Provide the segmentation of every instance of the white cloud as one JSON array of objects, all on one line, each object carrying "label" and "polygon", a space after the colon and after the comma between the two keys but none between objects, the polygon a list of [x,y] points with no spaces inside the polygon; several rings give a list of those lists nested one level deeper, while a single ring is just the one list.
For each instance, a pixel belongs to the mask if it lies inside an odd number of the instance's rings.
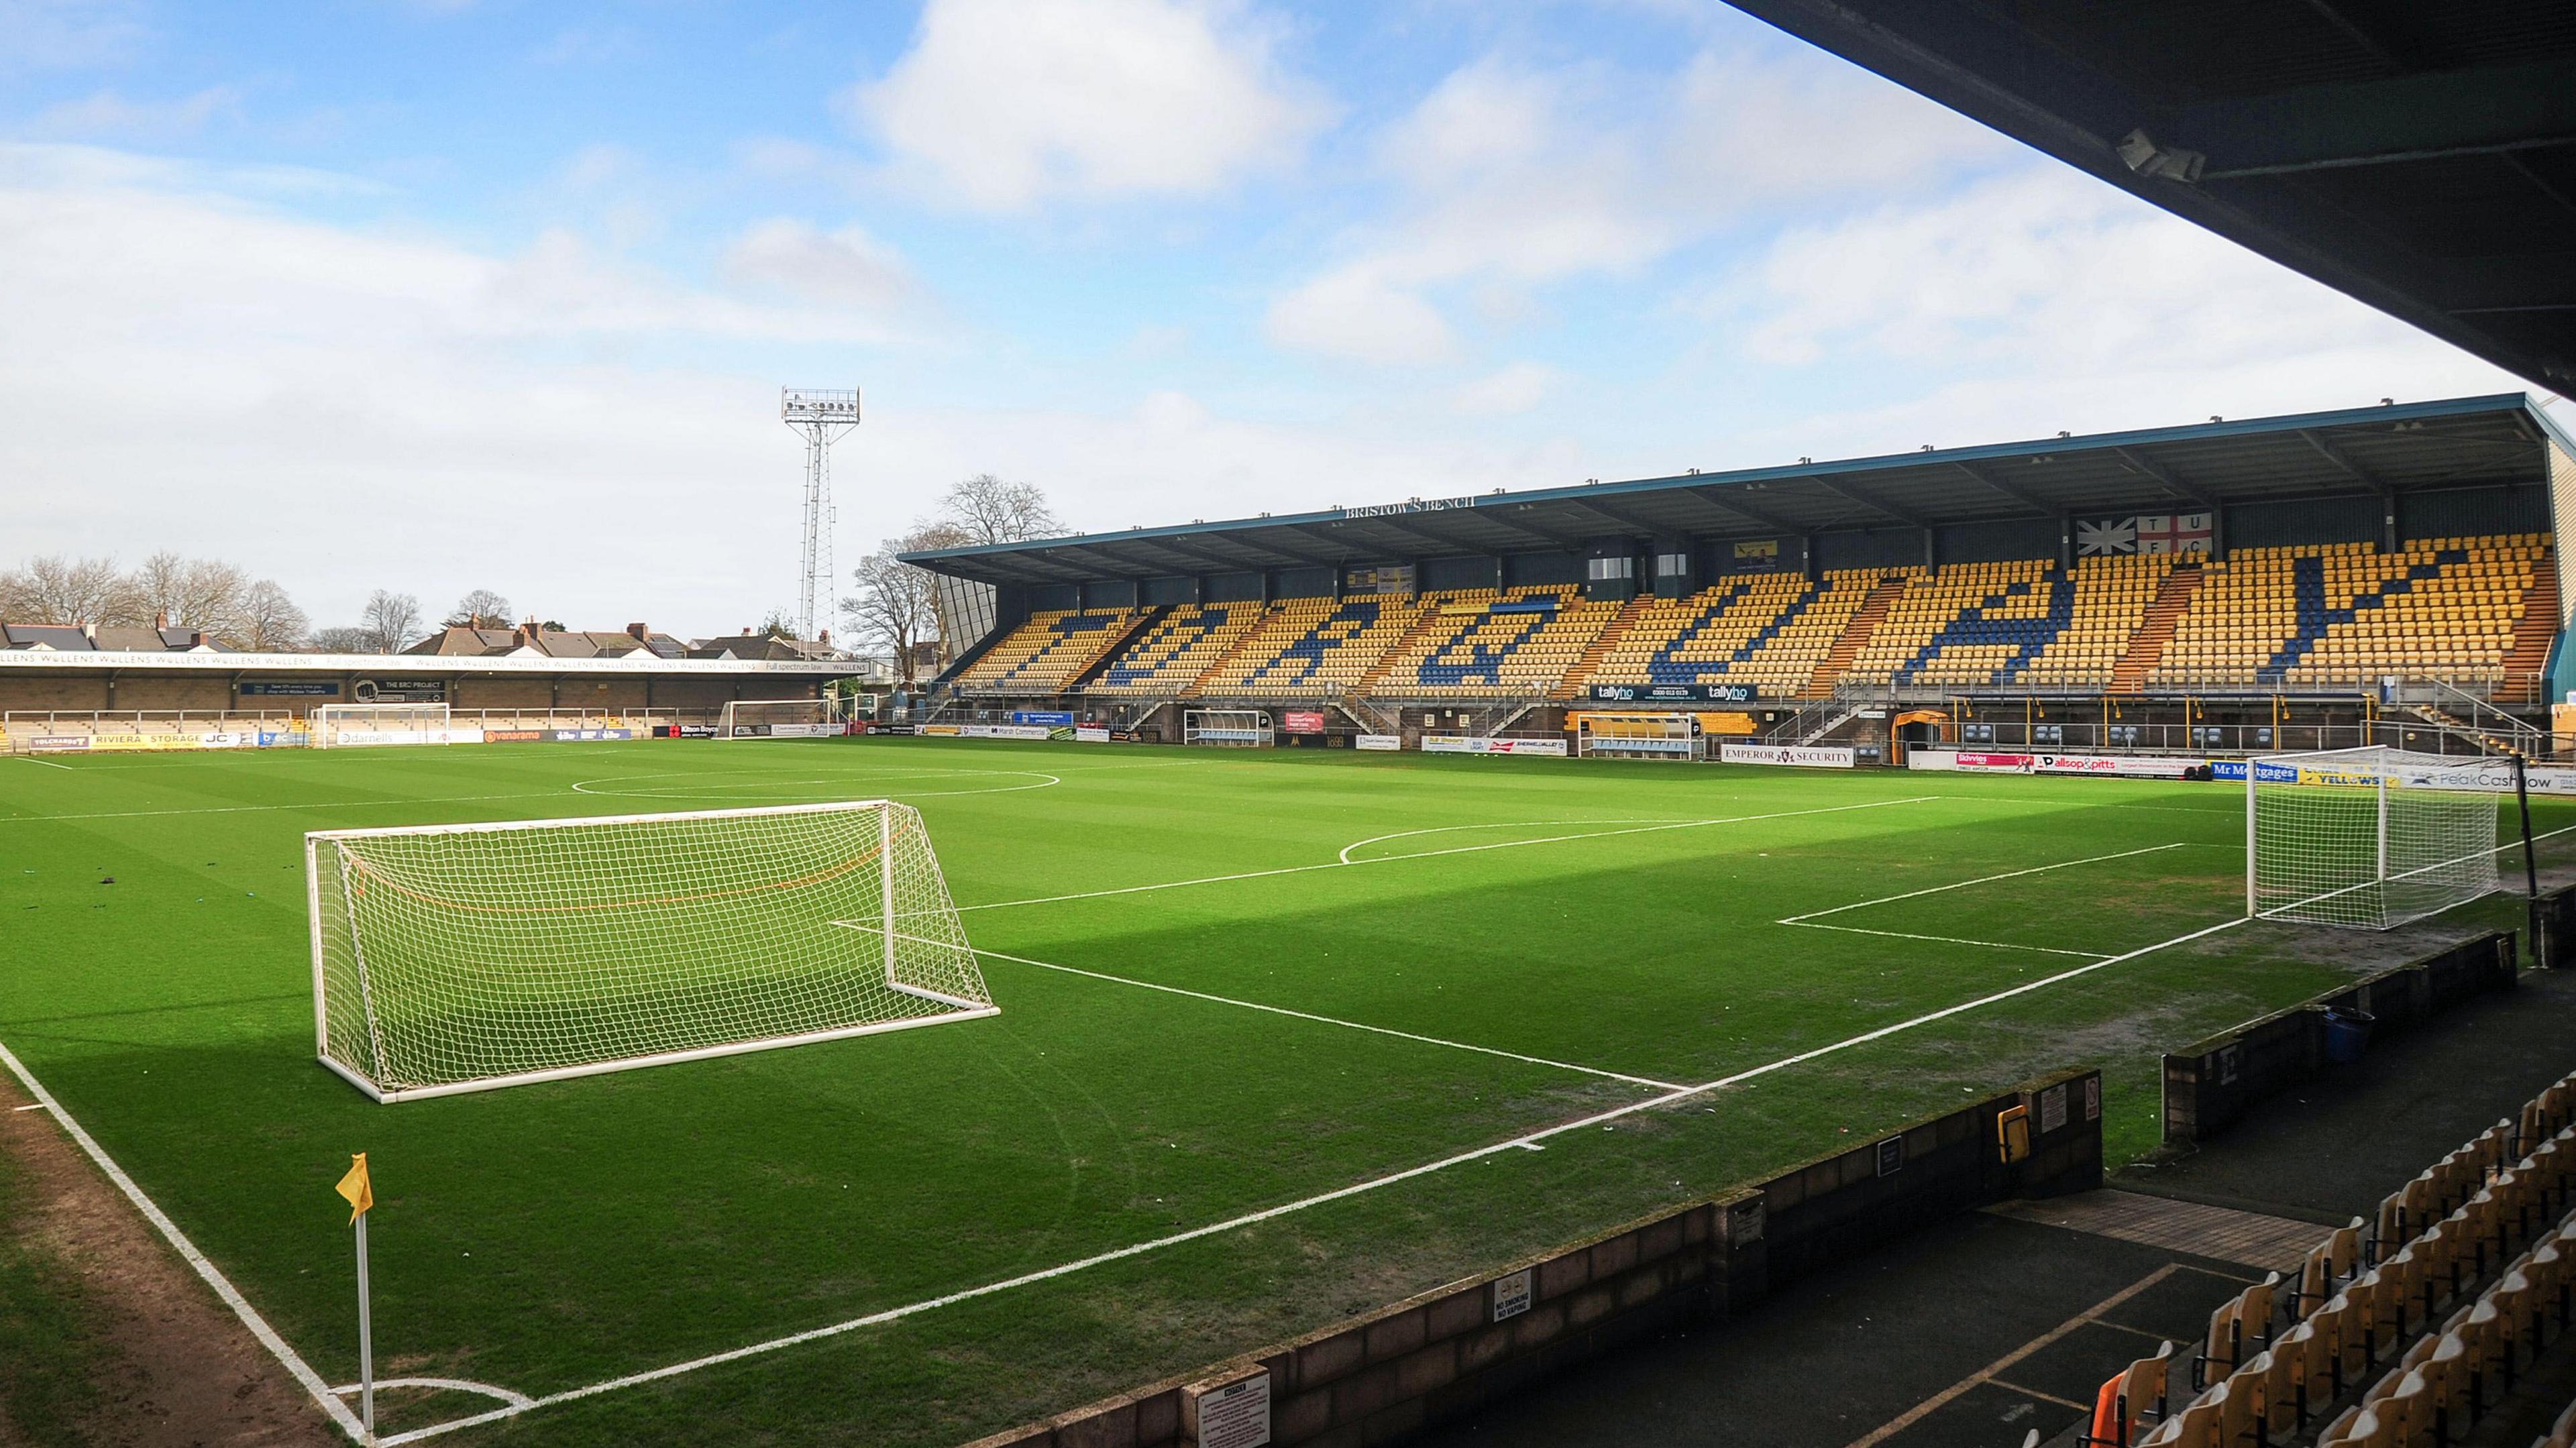
[{"label": "white cloud", "polygon": [[[561,232],[507,255],[302,219],[215,187],[219,174],[117,153],[58,147],[0,147],[0,265],[14,304],[0,310],[0,477],[19,508],[0,561],[52,551],[137,558],[163,546],[225,556],[285,583],[321,622],[347,621],[371,587],[408,589],[436,608],[472,587],[491,586],[548,617],[614,627],[636,618],[692,634],[739,628],[790,597],[798,523],[798,444],[774,419],[783,361],[859,358],[877,323],[845,302],[768,303],[642,271]],[[989,408],[944,402],[899,370],[870,389],[870,422],[840,446],[842,557],[901,530],[939,486],[982,470],[1041,481],[1077,526],[1102,528],[1313,507],[1323,477],[1354,501],[1579,478],[1584,463],[1561,438],[1522,443],[1428,426],[1413,406],[1263,423],[1226,417],[1181,391],[1149,391],[1125,409]],[[764,237],[856,255],[848,236],[771,222],[744,234],[737,256],[764,256]]]},{"label": "white cloud", "polygon": [[218,118],[240,121],[245,92],[236,86],[216,86],[168,101],[130,101],[114,90],[102,90],[80,100],[61,103],[43,110],[26,128],[31,135],[109,139],[138,139],[157,140],[194,135]]},{"label": "white cloud", "polygon": [[1453,408],[1467,416],[1492,416],[1524,413],[1534,408],[1561,382],[1561,374],[1555,369],[1533,362],[1520,360],[1461,386],[1453,393]]},{"label": "white cloud", "polygon": [[2036,164],[1934,201],[1892,206],[1779,235],[1761,256],[1692,303],[1753,365],[1928,380],[1929,385],[1881,403],[1820,411],[1739,438],[1761,462],[1801,453],[1840,455],[2194,421],[2213,414],[2243,416],[2522,388],[2510,375],[2390,317],[2111,188],[2052,165]]},{"label": "white cloud", "polygon": [[856,86],[842,96],[844,110],[896,158],[898,166],[943,193],[980,209],[1015,210],[1052,196],[1132,196],[1207,192],[1288,160],[1325,117],[1325,107],[1275,66],[1268,23],[1233,7],[1193,0],[930,0],[912,48],[882,79]]},{"label": "white cloud", "polygon": [[918,285],[899,253],[855,225],[827,234],[808,223],[790,218],[775,218],[755,224],[732,243],[722,262],[726,278],[879,314],[903,308],[917,299]]},{"label": "white cloud", "polygon": [[131,0],[0,0],[0,73],[25,69],[81,67],[119,61],[131,54],[149,34],[140,18],[141,6]]},{"label": "white cloud", "polygon": [[[1704,52],[1669,76],[1642,76],[1595,65],[1543,70],[1489,55],[1452,73],[1376,139],[1375,164],[1400,199],[1391,214],[1355,237],[1355,255],[1332,274],[1364,275],[1420,313],[1434,309],[1433,293],[1462,283],[1489,319],[1524,309],[1526,289],[1584,276],[1634,274],[1695,241],[1837,195],[1925,187],[2006,154],[1994,136],[1897,88],[1820,57],[1765,61]],[[1328,329],[1313,350],[1352,357]],[[1300,347],[1297,335],[1273,328],[1273,340]]]},{"label": "white cloud", "polygon": [[1382,365],[1427,365],[1449,359],[1456,347],[1449,327],[1437,310],[1415,294],[1390,285],[1374,267],[1358,266],[1321,276],[1274,301],[1267,314],[1265,332],[1277,344],[1300,351]]},{"label": "white cloud", "polygon": [[[776,380],[638,360],[663,350],[702,357],[748,342],[763,356],[814,345],[845,349],[884,335],[868,313],[835,300],[774,304],[681,284],[555,232],[506,257],[305,220],[215,190],[179,166],[62,147],[0,147],[0,265],[14,300],[0,311],[0,475],[29,514],[0,552],[146,553],[165,546],[223,554],[287,583],[320,618],[345,618],[372,586],[409,588],[435,603],[486,582],[559,616],[623,623],[632,615],[702,631],[735,627],[782,598],[794,534],[794,440],[774,423]],[[743,480],[767,467],[778,481],[772,518]]]}]

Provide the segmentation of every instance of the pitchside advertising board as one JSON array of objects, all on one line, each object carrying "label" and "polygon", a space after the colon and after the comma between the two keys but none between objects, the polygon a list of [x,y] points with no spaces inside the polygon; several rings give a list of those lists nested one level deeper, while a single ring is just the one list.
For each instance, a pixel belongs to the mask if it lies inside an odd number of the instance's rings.
[{"label": "pitchside advertising board", "polygon": [[1076,722],[1073,713],[1066,711],[1013,710],[1010,716],[1010,723],[1017,725],[1056,726],[1072,726]]},{"label": "pitchside advertising board", "polygon": [[1856,750],[1851,747],[1819,746],[1771,746],[1727,742],[1720,745],[1720,758],[1722,763],[1818,768],[1856,768]]},{"label": "pitchside advertising board", "polygon": [[1362,734],[1355,737],[1355,747],[1364,751],[1387,752],[1401,751],[1403,738],[1399,735]]},{"label": "pitchside advertising board", "polygon": [[1446,736],[1424,736],[1420,744],[1423,752],[1504,755],[1538,755],[1564,757],[1569,753],[1565,739],[1509,738],[1489,738]]},{"label": "pitchside advertising board", "polygon": [[1321,711],[1288,710],[1281,714],[1281,730],[1291,734],[1311,735],[1325,733],[1326,717]]},{"label": "pitchside advertising board", "polygon": [[1595,684],[1590,686],[1590,697],[1596,702],[1750,702],[1759,698],[1758,690],[1750,684],[1706,683],[1686,684]]}]

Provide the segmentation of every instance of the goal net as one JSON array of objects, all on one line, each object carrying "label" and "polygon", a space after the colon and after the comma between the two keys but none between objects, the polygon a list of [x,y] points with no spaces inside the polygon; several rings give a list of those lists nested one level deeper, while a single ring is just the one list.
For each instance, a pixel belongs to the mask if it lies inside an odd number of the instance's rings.
[{"label": "goal net", "polygon": [[1240,746],[1265,746],[1274,743],[1274,722],[1265,710],[1184,710],[1183,743]]},{"label": "goal net", "polygon": [[648,815],[319,832],[306,837],[318,1057],[379,1102],[451,1094],[965,1019],[996,1013],[917,811],[906,805],[875,801]]},{"label": "goal net", "polygon": [[[2254,758],[2248,762],[2247,905],[2253,916],[2381,931],[2446,910],[2499,889],[2498,771],[2469,760],[2372,746],[2355,749]],[[2500,788],[2511,791],[2511,773],[2504,771]]]},{"label": "goal net", "polygon": [[308,714],[308,726],[314,747],[454,743],[449,704],[443,703],[386,703],[321,704]]},{"label": "goal net", "polygon": [[832,701],[820,699],[770,701],[732,701],[725,704],[718,732],[718,738],[767,737],[818,737],[842,732]]},{"label": "goal net", "polygon": [[1702,757],[1703,750],[1696,719],[1688,713],[1655,712],[1633,713],[1585,713],[1580,716],[1576,745],[1578,756],[1686,760]]}]

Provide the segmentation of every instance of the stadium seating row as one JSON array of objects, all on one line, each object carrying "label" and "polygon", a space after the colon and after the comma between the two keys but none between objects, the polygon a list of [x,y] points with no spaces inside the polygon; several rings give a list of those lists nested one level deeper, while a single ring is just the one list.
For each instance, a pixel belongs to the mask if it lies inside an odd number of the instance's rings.
[{"label": "stadium seating row", "polygon": [[[2303,1442],[2315,1422],[2317,1448],[2407,1448],[2455,1442],[2498,1401],[2546,1340],[2568,1329],[2576,1275],[2576,1079],[2571,1075],[2392,1194],[2369,1222],[2358,1217],[2318,1241],[2292,1282],[2275,1273],[2219,1306],[2191,1358],[2179,1361],[2170,1341],[2104,1383],[2080,1440],[2084,1448],[2229,1448],[2244,1444]],[[2575,1408],[2560,1426],[2576,1427]]]},{"label": "stadium seating row", "polygon": [[1762,698],[1824,693],[1834,679],[1936,687],[2157,688],[2361,687],[2388,673],[2481,685],[2497,682],[2551,564],[2548,534],[2420,539],[2393,553],[2354,543],[2240,550],[2223,561],[2187,554],[2148,554],[1830,571],[1815,579],[1780,571],[1729,576],[1686,598],[1594,603],[1574,588],[1516,588],[1033,614],[956,678],[963,693],[1026,696],[1084,690],[1127,696],[1315,699],[1358,693],[1386,699],[1521,699],[1591,683],[1749,686]]}]

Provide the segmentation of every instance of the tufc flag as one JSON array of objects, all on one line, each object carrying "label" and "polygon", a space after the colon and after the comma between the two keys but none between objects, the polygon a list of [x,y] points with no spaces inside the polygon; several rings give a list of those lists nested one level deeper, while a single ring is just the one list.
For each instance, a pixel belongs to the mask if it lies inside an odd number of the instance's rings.
[{"label": "tufc flag", "polygon": [[370,1176],[365,1153],[353,1154],[353,1164],[347,1173],[337,1184],[335,1190],[352,1204],[351,1222],[355,1223],[359,1217],[371,1209],[373,1202]]}]

